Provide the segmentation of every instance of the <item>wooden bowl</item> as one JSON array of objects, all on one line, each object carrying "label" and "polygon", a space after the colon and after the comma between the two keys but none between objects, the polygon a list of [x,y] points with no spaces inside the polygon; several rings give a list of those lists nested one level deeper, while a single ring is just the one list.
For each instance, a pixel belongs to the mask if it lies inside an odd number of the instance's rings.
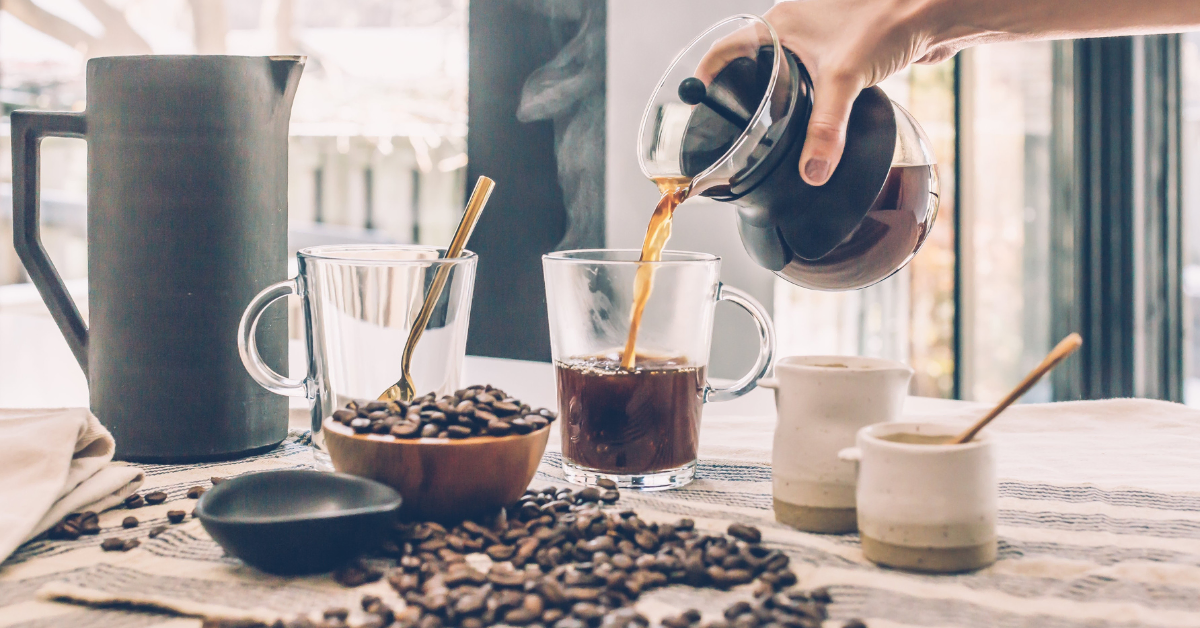
[{"label": "wooden bowl", "polygon": [[525,491],[536,472],[548,440],[550,426],[524,435],[482,436],[459,440],[434,438],[400,439],[390,435],[355,434],[352,429],[327,417],[323,424],[326,447],[336,470],[382,482],[397,490],[403,499],[400,516],[412,520],[456,521],[478,515],[494,513],[501,507],[515,503]]}]

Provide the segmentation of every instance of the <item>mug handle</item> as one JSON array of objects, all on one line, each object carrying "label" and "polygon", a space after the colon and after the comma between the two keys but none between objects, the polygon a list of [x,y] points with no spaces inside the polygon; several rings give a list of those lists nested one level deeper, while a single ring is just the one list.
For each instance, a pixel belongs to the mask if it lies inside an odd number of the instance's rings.
[{"label": "mug handle", "polygon": [[717,287],[717,301],[728,301],[745,309],[755,321],[759,334],[760,345],[758,359],[750,371],[743,377],[727,387],[716,387],[706,383],[703,395],[704,402],[716,402],[733,400],[747,393],[755,387],[757,382],[768,372],[773,362],[775,350],[775,332],[770,318],[764,307],[747,293],[732,287],[719,283]]},{"label": "mug handle", "polygon": [[258,349],[255,336],[258,322],[264,310],[274,301],[292,295],[300,295],[299,277],[275,283],[258,293],[249,303],[240,320],[238,330],[238,349],[241,360],[250,377],[270,392],[286,396],[308,396],[308,379],[295,379],[282,376],[265,363]]},{"label": "mug handle", "polygon": [[40,142],[45,137],[86,138],[87,124],[85,113],[26,111],[13,111],[11,115],[12,187],[13,233],[15,250],[82,370],[88,377],[88,328],[42,243],[40,230],[39,189]]}]

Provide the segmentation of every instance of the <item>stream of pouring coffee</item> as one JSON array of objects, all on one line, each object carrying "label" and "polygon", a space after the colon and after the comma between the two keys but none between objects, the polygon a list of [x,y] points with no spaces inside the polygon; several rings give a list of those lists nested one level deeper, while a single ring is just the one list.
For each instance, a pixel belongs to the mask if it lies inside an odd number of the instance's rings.
[{"label": "stream of pouring coffee", "polygon": [[[676,208],[689,195],[691,179],[684,177],[665,177],[653,179],[662,194],[650,220],[644,240],[639,260],[641,262],[660,262],[662,252],[670,236],[673,215]],[[633,305],[628,338],[621,359],[621,367],[626,370],[633,370],[636,362],[636,342],[644,309],[651,293],[654,267],[649,264],[640,264],[636,273]]]}]

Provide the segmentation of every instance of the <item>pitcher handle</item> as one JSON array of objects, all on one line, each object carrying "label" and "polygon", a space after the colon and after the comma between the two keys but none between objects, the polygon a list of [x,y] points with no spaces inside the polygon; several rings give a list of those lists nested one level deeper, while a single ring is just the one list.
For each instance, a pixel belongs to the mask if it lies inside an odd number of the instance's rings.
[{"label": "pitcher handle", "polygon": [[39,177],[40,143],[42,138],[51,136],[77,138],[86,138],[86,119],[84,113],[65,112],[13,111],[10,118],[11,129],[13,225],[14,246],[21,261],[86,377],[88,373],[88,328],[61,277],[42,244],[40,229]]},{"label": "pitcher handle", "polygon": [[757,361],[746,375],[727,387],[716,387],[706,383],[703,398],[705,402],[715,402],[726,401],[738,398],[753,389],[758,381],[766,375],[772,365],[775,351],[775,334],[772,322],[764,307],[746,292],[718,283],[717,294],[717,301],[728,301],[745,309],[755,321],[759,334],[760,346]]},{"label": "pitcher handle", "polygon": [[308,379],[298,379],[286,377],[276,372],[262,359],[256,343],[256,331],[259,320],[265,309],[276,300],[292,295],[301,295],[298,278],[276,283],[259,292],[248,305],[239,322],[237,343],[240,357],[245,368],[252,379],[269,391],[283,396],[308,396]]}]

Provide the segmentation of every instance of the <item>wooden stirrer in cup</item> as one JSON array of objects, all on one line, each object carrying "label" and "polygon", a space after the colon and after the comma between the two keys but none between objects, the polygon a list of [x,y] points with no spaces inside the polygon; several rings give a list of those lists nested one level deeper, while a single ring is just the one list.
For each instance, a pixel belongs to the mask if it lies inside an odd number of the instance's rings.
[{"label": "wooden stirrer in cup", "polygon": [[1081,346],[1082,340],[1078,333],[1071,333],[1061,341],[1043,360],[1040,364],[1027,374],[1023,381],[1019,384],[987,414],[964,432],[950,440],[948,444],[962,444],[970,441],[990,422],[998,415],[1022,396],[1061,361],[1067,357]]},{"label": "wooden stirrer in cup", "polygon": [[[412,355],[444,287],[451,269],[450,265],[442,265],[437,271],[432,284],[427,293],[421,309],[413,323],[401,357],[402,378],[378,396],[380,401],[388,401],[397,400],[407,402],[415,397],[415,388],[410,372]],[[480,176],[469,200],[459,225],[445,254],[445,259],[456,258],[460,256],[486,204],[494,186],[494,182],[486,176]]]}]

